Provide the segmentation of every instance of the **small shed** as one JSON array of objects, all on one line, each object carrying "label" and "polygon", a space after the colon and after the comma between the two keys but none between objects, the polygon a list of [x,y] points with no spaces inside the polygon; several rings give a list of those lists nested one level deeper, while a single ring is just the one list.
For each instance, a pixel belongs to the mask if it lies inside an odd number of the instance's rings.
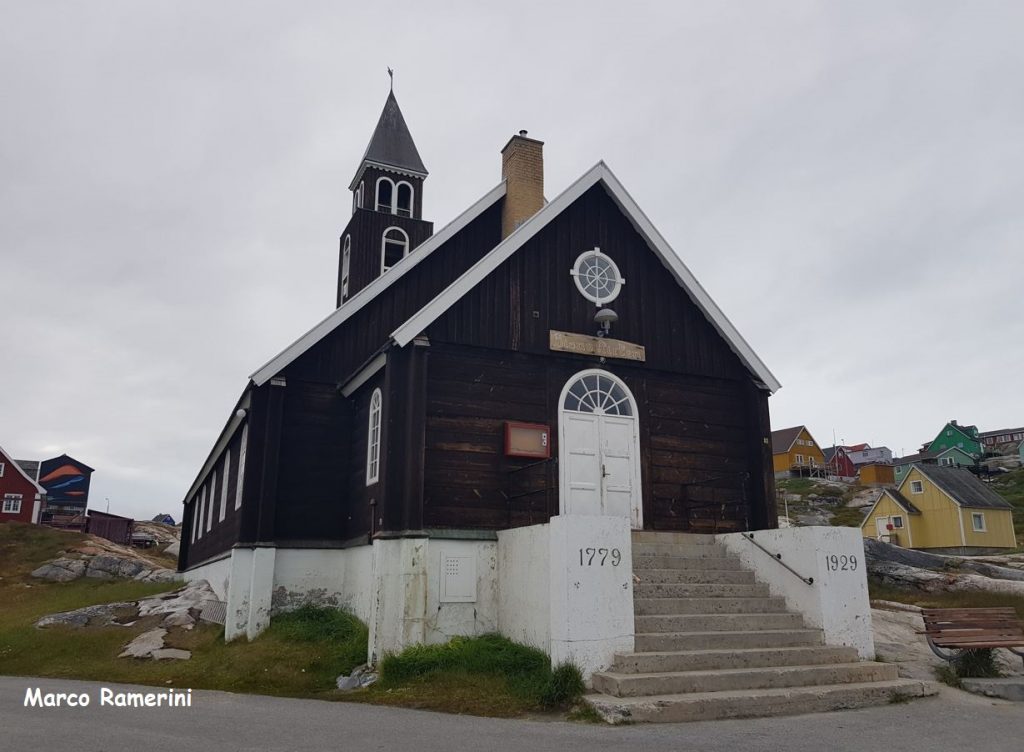
[{"label": "small shed", "polygon": [[132,541],[132,535],[134,531],[134,519],[98,511],[89,511],[87,521],[86,532],[119,544],[130,545]]},{"label": "small shed", "polygon": [[872,463],[859,467],[859,475],[861,484],[879,487],[884,486],[891,486],[895,484],[894,475],[894,469],[892,465],[883,463]]}]

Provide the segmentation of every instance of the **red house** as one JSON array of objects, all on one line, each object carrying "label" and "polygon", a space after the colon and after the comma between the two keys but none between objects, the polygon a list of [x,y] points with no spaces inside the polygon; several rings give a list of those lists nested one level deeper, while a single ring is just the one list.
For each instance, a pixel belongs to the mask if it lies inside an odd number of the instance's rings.
[{"label": "red house", "polygon": [[0,505],[0,522],[16,521],[28,523],[39,523],[42,507],[42,500],[45,495],[45,489],[27,475],[11,456],[0,447]]},{"label": "red house", "polygon": [[826,461],[826,465],[830,474],[841,477],[855,477],[858,473],[855,465],[848,454],[848,447],[826,447],[823,452]]}]

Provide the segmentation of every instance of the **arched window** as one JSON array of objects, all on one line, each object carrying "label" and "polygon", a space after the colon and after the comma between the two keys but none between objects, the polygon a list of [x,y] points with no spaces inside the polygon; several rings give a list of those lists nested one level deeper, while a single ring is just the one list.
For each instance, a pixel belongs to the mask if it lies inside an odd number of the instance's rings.
[{"label": "arched window", "polygon": [[390,227],[383,233],[382,242],[382,252],[381,273],[383,274],[402,260],[409,253],[409,239],[405,231],[397,227]]},{"label": "arched window", "polygon": [[608,374],[594,371],[581,375],[569,388],[564,398],[563,409],[571,412],[592,413],[621,416],[632,416],[633,412],[630,397],[620,383]]},{"label": "arched window", "polygon": [[412,186],[408,182],[402,181],[397,184],[396,193],[395,213],[401,216],[408,217],[412,216],[414,190]]},{"label": "arched window", "polygon": [[381,177],[377,179],[376,188],[376,195],[375,210],[380,212],[393,213],[394,191],[394,184],[388,177]]},{"label": "arched window", "polygon": [[366,482],[367,487],[379,481],[381,433],[382,397],[381,390],[378,388],[373,391],[370,402],[367,436],[367,449]]},{"label": "arched window", "polygon": [[341,279],[341,302],[345,301],[348,295],[349,289],[350,268],[351,260],[351,237],[347,234],[344,240],[342,256]]}]

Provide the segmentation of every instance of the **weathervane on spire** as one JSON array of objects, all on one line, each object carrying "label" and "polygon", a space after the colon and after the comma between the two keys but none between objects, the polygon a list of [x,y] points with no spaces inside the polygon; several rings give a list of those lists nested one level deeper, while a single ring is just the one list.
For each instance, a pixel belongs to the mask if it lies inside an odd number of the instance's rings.
[{"label": "weathervane on spire", "polygon": [[392,93],[393,91],[394,76],[394,72],[391,67],[387,67],[387,71],[390,79],[390,86]]}]

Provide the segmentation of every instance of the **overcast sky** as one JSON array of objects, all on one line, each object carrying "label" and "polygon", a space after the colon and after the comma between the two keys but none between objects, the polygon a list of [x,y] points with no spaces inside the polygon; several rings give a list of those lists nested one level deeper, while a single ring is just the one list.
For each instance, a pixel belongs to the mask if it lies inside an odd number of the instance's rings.
[{"label": "overcast sky", "polygon": [[330,311],[335,297],[339,233],[350,216],[349,184],[388,93],[387,65],[396,69],[396,94],[428,170],[423,216],[442,226],[500,180],[499,148],[520,128],[545,141],[546,191],[549,199],[603,158],[784,386],[770,402],[774,428],[806,423],[822,444],[864,441],[911,453],[952,417],[988,429],[1024,425],[1024,249],[1024,5],[1018,2],[587,2],[581,3],[103,2],[0,2],[0,333],[0,446],[22,459],[68,453],[94,467],[92,506],[139,517],[179,512],[181,500],[252,372]]}]

